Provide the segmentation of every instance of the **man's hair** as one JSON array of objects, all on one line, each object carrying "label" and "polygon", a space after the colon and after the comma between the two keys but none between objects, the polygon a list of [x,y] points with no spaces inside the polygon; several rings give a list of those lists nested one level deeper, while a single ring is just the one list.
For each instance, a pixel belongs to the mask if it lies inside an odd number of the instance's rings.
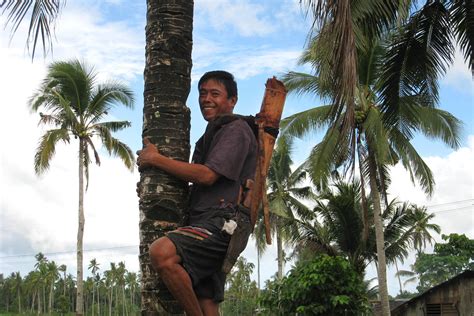
[{"label": "man's hair", "polygon": [[228,72],[220,70],[216,70],[218,71],[210,71],[205,73],[200,79],[198,83],[198,89],[200,89],[201,85],[205,82],[212,79],[224,85],[225,88],[228,96],[228,98],[235,97],[237,97],[237,84],[232,74]]}]

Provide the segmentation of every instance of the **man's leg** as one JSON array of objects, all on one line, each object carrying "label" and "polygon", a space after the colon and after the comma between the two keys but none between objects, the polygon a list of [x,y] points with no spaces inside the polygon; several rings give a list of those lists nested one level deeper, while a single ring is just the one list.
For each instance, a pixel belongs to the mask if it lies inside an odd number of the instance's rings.
[{"label": "man's leg", "polygon": [[195,315],[202,316],[201,307],[192,287],[192,282],[190,277],[187,272],[180,263],[182,259],[177,255],[175,245],[168,237],[162,237],[152,243],[149,250],[152,264],[154,268],[158,273],[169,290],[173,295],[183,306],[188,316],[193,316]]},{"label": "man's leg", "polygon": [[211,299],[205,298],[200,298],[199,301],[200,307],[204,314],[204,316],[219,316],[219,304],[215,302]]}]

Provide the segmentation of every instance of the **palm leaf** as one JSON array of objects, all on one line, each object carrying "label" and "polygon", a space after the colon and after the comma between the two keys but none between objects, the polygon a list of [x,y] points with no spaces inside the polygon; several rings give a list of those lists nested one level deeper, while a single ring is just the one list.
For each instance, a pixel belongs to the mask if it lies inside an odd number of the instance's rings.
[{"label": "palm leaf", "polygon": [[[6,24],[11,24],[11,36],[13,37],[27,14],[31,10],[31,14],[27,38],[27,46],[30,51],[30,44],[32,44],[32,60],[34,59],[38,37],[41,37],[42,42],[43,52],[45,54],[47,53],[46,44],[49,43],[50,50],[52,50],[52,45],[51,38],[54,31],[54,22],[58,17],[62,6],[61,3],[65,4],[66,1],[54,0],[37,0],[33,1],[8,1],[2,12],[2,14],[8,13]],[[7,1],[3,1],[1,8],[5,3]]]},{"label": "palm leaf", "polygon": [[450,1],[452,4],[450,8],[450,14],[451,18],[450,20],[454,30],[453,31],[457,41],[464,55],[465,60],[467,61],[470,68],[471,72],[474,72],[474,55],[473,51],[474,41],[474,2],[467,0],[458,0],[456,1]]},{"label": "palm leaf", "polygon": [[434,1],[427,4],[423,9],[412,16],[410,20],[395,37],[386,57],[386,62],[381,79],[381,88],[382,110],[386,115],[386,119],[393,124],[397,120],[400,104],[399,97],[422,94],[426,95],[437,103],[438,99],[438,91],[437,78],[446,71],[446,66],[452,63],[453,57],[453,47],[450,40],[451,33],[449,25],[449,15],[445,7],[440,2]]},{"label": "palm leaf", "polygon": [[280,124],[281,128],[281,132],[283,135],[287,135],[295,137],[301,137],[305,134],[323,127],[330,123],[328,116],[330,112],[331,106],[327,104],[326,106],[322,106],[303,111],[290,116],[282,120]]},{"label": "palm leaf", "polygon": [[60,128],[62,129],[55,129],[47,131],[41,138],[38,146],[36,150],[34,161],[34,166],[35,172],[39,175],[43,173],[49,169],[51,159],[54,155],[56,147],[57,142],[61,140],[65,142],[65,143],[69,143],[69,137],[68,130]]},{"label": "palm leaf", "polygon": [[85,116],[89,122],[89,124],[93,124],[99,121],[102,117],[105,114],[118,103],[118,104],[122,104],[129,108],[133,108],[134,104],[134,98],[133,93],[126,85],[116,82],[111,81],[107,83],[98,85],[96,89],[91,94],[91,98],[90,103],[85,114]]},{"label": "palm leaf", "polygon": [[409,172],[411,180],[415,184],[415,177],[427,195],[431,195],[434,189],[435,182],[431,171],[429,167],[423,160],[421,156],[420,156],[407,138],[399,132],[395,130],[391,131],[392,137],[392,147],[396,150],[405,169]]}]

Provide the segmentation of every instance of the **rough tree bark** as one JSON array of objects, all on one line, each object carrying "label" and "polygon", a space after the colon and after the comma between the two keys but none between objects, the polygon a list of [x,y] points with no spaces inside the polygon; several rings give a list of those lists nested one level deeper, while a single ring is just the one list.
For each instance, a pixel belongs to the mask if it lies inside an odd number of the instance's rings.
[{"label": "rough tree bark", "polygon": [[[165,156],[183,161],[188,161],[190,148],[189,140],[190,120],[190,112],[186,104],[190,86],[193,16],[193,0],[147,0],[146,49],[146,62],[144,76],[145,85],[144,92],[143,127],[142,136],[150,139]],[[182,309],[173,298],[151,267],[148,252],[149,245],[167,231],[172,230],[184,221],[188,194],[188,184],[158,170],[144,170],[140,176],[139,192],[140,200],[139,204],[140,212],[139,226],[140,232],[140,252],[139,256],[141,272],[142,315],[170,315],[183,314]]]}]

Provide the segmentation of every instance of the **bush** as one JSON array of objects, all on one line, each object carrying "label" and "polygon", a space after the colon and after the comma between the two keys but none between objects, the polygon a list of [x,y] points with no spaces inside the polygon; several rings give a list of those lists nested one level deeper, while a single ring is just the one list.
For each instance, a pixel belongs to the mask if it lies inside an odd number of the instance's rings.
[{"label": "bush", "polygon": [[283,278],[280,282],[270,282],[262,295],[261,303],[271,315],[311,315],[362,315],[366,313],[369,307],[364,284],[362,278],[357,274],[348,261],[341,257],[333,257],[322,255],[309,262],[303,262],[294,268],[287,277]]}]

